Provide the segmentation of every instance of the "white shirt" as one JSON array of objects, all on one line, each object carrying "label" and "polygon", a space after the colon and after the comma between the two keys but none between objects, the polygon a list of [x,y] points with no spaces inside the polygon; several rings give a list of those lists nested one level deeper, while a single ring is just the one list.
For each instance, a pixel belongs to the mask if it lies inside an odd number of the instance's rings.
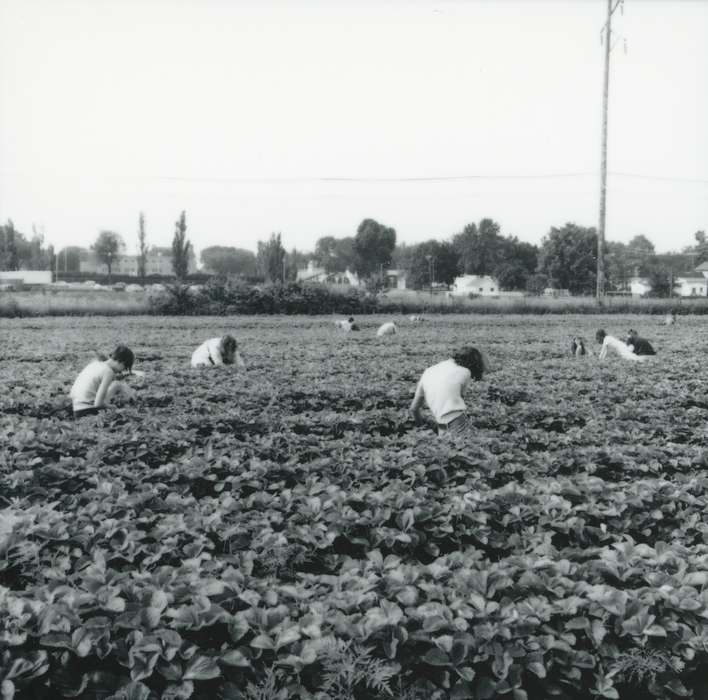
[{"label": "white shirt", "polygon": [[599,356],[600,361],[607,356],[608,349],[612,349],[614,351],[624,359],[639,362],[644,361],[647,356],[639,356],[634,354],[632,347],[612,336],[606,335],[603,342]]},{"label": "white shirt", "polygon": [[115,378],[115,373],[108,364],[104,361],[95,360],[88,364],[79,374],[72,386],[70,393],[74,410],[79,410],[92,407],[94,406],[97,393],[105,377],[109,377],[111,381]]},{"label": "white shirt", "polygon": [[347,332],[351,332],[353,323],[348,320],[338,320],[334,322],[338,329]]},{"label": "white shirt", "polygon": [[469,370],[459,365],[451,358],[425,369],[418,383],[414,400],[414,404],[423,397],[437,423],[446,424],[464,412],[467,408],[462,395],[471,379],[471,374]]},{"label": "white shirt", "polygon": [[[220,337],[208,339],[193,352],[191,360],[191,367],[209,366],[211,365],[218,366],[222,366],[224,362],[220,347],[221,341]],[[235,364],[241,368],[245,368],[245,363],[237,350],[235,357]]]},{"label": "white shirt", "polygon": [[377,336],[380,337],[382,336],[396,333],[396,326],[394,322],[388,322],[381,325],[377,331]]}]

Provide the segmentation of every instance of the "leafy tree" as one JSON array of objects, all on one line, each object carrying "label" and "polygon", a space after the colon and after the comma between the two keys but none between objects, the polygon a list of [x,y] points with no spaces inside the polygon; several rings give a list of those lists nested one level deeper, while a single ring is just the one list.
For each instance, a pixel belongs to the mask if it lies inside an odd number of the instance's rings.
[{"label": "leafy tree", "polygon": [[631,266],[632,270],[632,274],[644,274],[646,265],[650,258],[655,255],[655,251],[654,244],[645,236],[641,234],[632,238],[626,247],[627,259],[627,264]]},{"label": "leafy tree", "polygon": [[175,231],[172,243],[172,261],[173,269],[178,280],[184,279],[188,275],[189,261],[189,257],[191,245],[186,236],[187,225],[186,222],[186,212],[182,211],[179,219],[175,224]]},{"label": "leafy tree", "polygon": [[497,262],[492,272],[493,276],[497,279],[502,290],[524,290],[529,277],[534,274],[538,264],[538,249],[536,245],[520,241],[516,236],[508,236],[502,239],[501,254],[501,260]]},{"label": "leafy tree", "polygon": [[314,256],[318,265],[322,266],[327,272],[344,272],[348,269],[352,271],[356,270],[357,266],[357,257],[355,249],[353,237],[336,238],[332,236],[327,236],[319,238],[315,247]]},{"label": "leafy tree", "polygon": [[646,271],[646,275],[651,289],[650,296],[664,298],[672,296],[673,292],[673,275],[671,270],[664,264],[654,258],[648,264]]},{"label": "leafy tree", "polygon": [[144,212],[140,212],[139,217],[138,244],[138,276],[144,278],[146,274],[146,262],[148,249],[146,241],[145,222]]},{"label": "leafy tree", "polygon": [[276,233],[272,233],[270,238],[266,243],[258,241],[257,264],[259,270],[267,280],[273,282],[280,281],[284,281],[285,275],[284,263],[286,253],[281,241],[281,232]]},{"label": "leafy tree", "polygon": [[631,255],[627,245],[621,242],[608,241],[605,247],[605,273],[609,290],[620,291],[628,290],[631,277],[634,275],[634,266],[632,263]]},{"label": "leafy tree", "polygon": [[500,226],[491,219],[485,218],[480,221],[479,226],[473,223],[466,225],[461,233],[456,234],[453,238],[453,244],[457,251],[460,259],[459,268],[460,272],[464,274],[489,275],[493,273],[498,265],[504,261],[504,240],[500,234]]},{"label": "leafy tree", "polygon": [[527,280],[526,289],[530,294],[540,296],[549,285],[549,279],[547,275],[540,273],[532,274]]},{"label": "leafy tree", "polygon": [[371,277],[377,274],[380,275],[382,270],[390,265],[396,242],[396,233],[395,229],[387,227],[372,219],[364,219],[359,225],[354,241],[354,248],[356,255],[356,272],[363,277]]},{"label": "leafy tree", "polygon": [[0,265],[3,270],[13,271],[18,269],[19,263],[19,257],[17,243],[17,234],[12,220],[8,219],[7,224],[0,227],[1,238],[0,241]]},{"label": "leafy tree", "polygon": [[285,280],[294,281],[297,279],[297,273],[299,269],[306,267],[307,263],[311,256],[299,251],[294,247],[290,252],[285,254]]},{"label": "leafy tree", "polygon": [[561,228],[552,227],[550,232],[543,238],[539,255],[539,272],[546,274],[556,288],[567,289],[573,294],[592,294],[595,288],[596,278],[597,233],[595,229],[582,227],[572,223],[568,223]]},{"label": "leafy tree", "polygon": [[120,235],[114,232],[105,230],[100,232],[92,247],[98,259],[107,266],[109,278],[110,279],[112,269],[112,265],[120,250],[122,241]]},{"label": "leafy tree", "polygon": [[202,250],[201,255],[202,266],[208,271],[220,275],[230,275],[251,276],[256,274],[256,255],[251,251],[239,248],[227,246],[211,246]]},{"label": "leafy tree", "polygon": [[[451,284],[457,274],[458,257],[457,252],[451,242],[441,242],[433,240],[410,246],[411,250],[408,259],[408,268],[404,267],[408,276],[408,285],[415,289],[429,288],[432,281],[440,283]],[[431,268],[433,273],[433,279],[431,279]]]},{"label": "leafy tree", "polygon": [[80,264],[81,248],[76,246],[70,246],[61,249],[57,252],[56,267],[60,273],[63,272],[75,273],[80,271]]},{"label": "leafy tree", "polygon": [[694,238],[697,243],[693,246],[688,248],[687,252],[691,253],[693,257],[693,263],[692,268],[708,259],[708,240],[705,231],[699,230],[694,233]]},{"label": "leafy tree", "polygon": [[494,272],[494,276],[498,282],[500,290],[519,290],[525,288],[528,280],[531,276],[529,272],[522,264],[517,261],[510,261],[512,262],[503,263],[497,266]]},{"label": "leafy tree", "polygon": [[480,220],[479,225],[473,223],[467,224],[462,231],[454,236],[452,241],[459,258],[458,270],[465,274],[491,275],[498,279],[501,289],[523,289],[529,276],[533,274],[537,267],[538,249],[535,245],[520,241],[514,236],[501,236],[499,224],[488,218]]}]

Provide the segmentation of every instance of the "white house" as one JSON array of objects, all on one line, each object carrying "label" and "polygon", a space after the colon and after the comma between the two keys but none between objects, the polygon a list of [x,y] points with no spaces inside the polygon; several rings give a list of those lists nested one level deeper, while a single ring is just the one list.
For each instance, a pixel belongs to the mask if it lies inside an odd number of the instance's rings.
[{"label": "white house", "polygon": [[682,297],[707,297],[708,281],[706,277],[694,275],[686,275],[684,276],[678,276],[674,278],[674,292]]},{"label": "white house", "polygon": [[632,295],[638,297],[645,295],[651,291],[651,286],[647,278],[636,276],[632,276],[629,281],[629,288]]},{"label": "white house", "polygon": [[386,287],[389,289],[406,289],[406,273],[404,270],[390,269],[386,271]]},{"label": "white house", "polygon": [[499,296],[499,285],[497,280],[490,276],[473,275],[467,274],[455,278],[452,290],[449,292],[450,296],[467,296],[471,295],[484,296]]},{"label": "white house", "polygon": [[298,269],[296,276],[296,280],[300,282],[310,282],[330,284],[346,286],[359,286],[360,282],[357,275],[347,269],[343,272],[336,272],[328,273],[324,268],[316,266],[314,260],[309,260],[306,267]]},{"label": "white house", "polygon": [[27,285],[40,284],[52,284],[52,272],[43,270],[19,270],[17,271],[0,271],[0,283],[9,284],[23,284]]}]

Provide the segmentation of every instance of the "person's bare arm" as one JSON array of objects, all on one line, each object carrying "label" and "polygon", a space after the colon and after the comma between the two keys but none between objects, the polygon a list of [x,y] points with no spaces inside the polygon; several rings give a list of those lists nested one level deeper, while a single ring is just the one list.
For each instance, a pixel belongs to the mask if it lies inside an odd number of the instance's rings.
[{"label": "person's bare arm", "polygon": [[108,389],[114,378],[114,372],[107,366],[102,379],[102,380],[95,397],[94,403],[94,407],[101,407],[105,406]]},{"label": "person's bare arm", "polygon": [[421,413],[421,409],[424,399],[424,392],[420,381],[417,386],[415,394],[409,409],[413,418],[417,424],[421,424],[423,421]]},{"label": "person's bare arm", "polygon": [[224,364],[221,348],[217,345],[216,347],[212,347],[208,346],[208,351],[214,366],[223,366]]}]

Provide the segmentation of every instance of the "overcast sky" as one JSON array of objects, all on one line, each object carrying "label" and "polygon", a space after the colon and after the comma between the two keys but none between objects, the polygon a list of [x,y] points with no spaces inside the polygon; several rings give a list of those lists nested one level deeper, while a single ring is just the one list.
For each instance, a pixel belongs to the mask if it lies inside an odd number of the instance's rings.
[{"label": "overcast sky", "polygon": [[[537,244],[550,228],[569,222],[596,227],[598,218],[603,48],[601,38],[606,0],[320,0],[242,2],[231,0],[0,0],[0,222],[12,218],[17,229],[30,234],[34,223],[54,245],[90,245],[101,229],[116,230],[134,249],[139,211],[145,211],[149,243],[169,245],[180,210],[187,211],[188,235],[198,250],[210,244],[252,248],[278,230],[287,248],[312,250],[318,237],[353,235],[362,218],[373,218],[396,229],[400,243],[447,238],[469,223],[489,216],[499,222],[503,232]],[[614,14],[609,130],[607,239],[623,241],[645,233],[661,252],[693,243],[693,232],[708,226],[708,0],[627,0]]]}]

